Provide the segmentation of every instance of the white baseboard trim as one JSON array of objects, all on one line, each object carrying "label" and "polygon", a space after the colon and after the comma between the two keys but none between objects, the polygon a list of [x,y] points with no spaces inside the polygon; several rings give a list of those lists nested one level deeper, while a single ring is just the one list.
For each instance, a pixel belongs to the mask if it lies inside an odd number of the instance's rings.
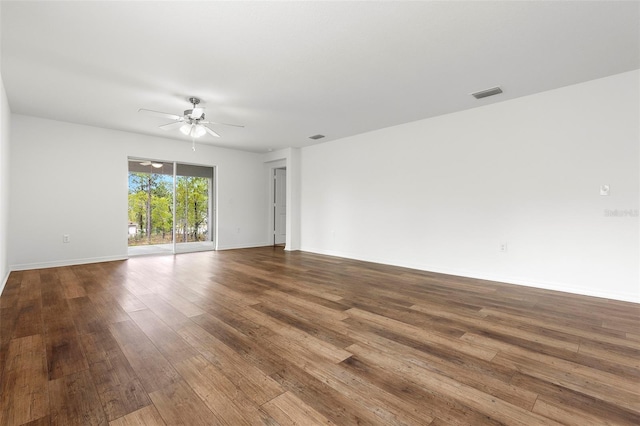
[{"label": "white baseboard trim", "polygon": [[92,258],[74,259],[56,261],[36,263],[11,265],[11,271],[17,271],[39,269],[58,267],[78,265],[85,264],[106,262],[115,261],[127,260],[129,256],[109,256]]},{"label": "white baseboard trim", "polygon": [[0,284],[0,295],[2,295],[2,293],[5,287],[9,277],[11,270],[11,269],[8,270],[6,274],[1,283]]},{"label": "white baseboard trim", "polygon": [[331,250],[325,250],[306,247],[302,247],[301,251],[356,260],[401,267],[469,278],[523,286],[587,296],[602,298],[635,303],[640,303],[640,290],[637,294],[629,293],[621,293],[589,289],[575,286],[564,283],[540,281],[517,277],[486,274],[475,271],[462,270],[449,268],[444,268],[434,265],[413,264],[404,262],[391,262],[387,259],[368,258]]},{"label": "white baseboard trim", "polygon": [[235,249],[252,248],[271,246],[273,245],[266,242],[262,242],[260,243],[244,244],[232,245],[228,245],[218,246],[217,250],[231,250]]}]

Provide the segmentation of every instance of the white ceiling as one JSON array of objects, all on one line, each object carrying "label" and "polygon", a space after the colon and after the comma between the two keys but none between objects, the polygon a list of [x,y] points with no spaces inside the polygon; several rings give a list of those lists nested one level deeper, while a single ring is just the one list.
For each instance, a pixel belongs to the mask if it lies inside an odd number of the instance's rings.
[{"label": "white ceiling", "polygon": [[[640,68],[640,2],[507,1],[491,2],[223,2],[206,1],[60,2],[1,2],[2,76],[12,112],[187,141],[178,131],[166,132],[156,127],[169,121],[137,113],[139,107],[179,114],[189,106],[188,96],[202,97],[208,120],[244,124],[246,128],[213,127],[222,136],[219,140],[205,135],[199,142],[258,152],[287,147],[302,147],[317,143],[307,138],[318,133],[327,135],[323,142],[389,126],[471,108]],[[478,101],[468,94],[500,84],[505,93]]]}]

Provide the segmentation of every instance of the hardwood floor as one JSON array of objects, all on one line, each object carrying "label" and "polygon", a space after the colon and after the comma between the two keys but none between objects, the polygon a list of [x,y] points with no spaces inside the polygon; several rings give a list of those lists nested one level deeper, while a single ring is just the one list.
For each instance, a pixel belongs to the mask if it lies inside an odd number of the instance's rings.
[{"label": "hardwood floor", "polygon": [[267,247],[254,249],[136,258],[123,261],[11,273],[0,302],[0,425],[243,425],[381,424],[388,425],[555,425],[640,424],[640,305],[405,269]]}]

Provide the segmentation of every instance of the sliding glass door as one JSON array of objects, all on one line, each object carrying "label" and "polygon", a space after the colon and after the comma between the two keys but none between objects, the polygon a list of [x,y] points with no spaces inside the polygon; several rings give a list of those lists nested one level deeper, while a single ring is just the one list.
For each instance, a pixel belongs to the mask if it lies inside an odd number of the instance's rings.
[{"label": "sliding glass door", "polygon": [[144,160],[130,160],[128,168],[128,245],[132,254],[140,254],[173,251],[173,207],[174,167],[173,163]]},{"label": "sliding glass door", "polygon": [[182,164],[176,164],[175,197],[176,206],[175,213],[175,231],[176,251],[181,252],[199,250],[210,250],[214,248],[214,236],[212,224],[213,210],[213,168],[201,166]]},{"label": "sliding glass door", "polygon": [[159,253],[164,252],[172,253],[215,249],[213,220],[214,169],[210,167],[190,165],[179,163],[148,160],[130,159],[128,169],[128,243],[130,255]]}]

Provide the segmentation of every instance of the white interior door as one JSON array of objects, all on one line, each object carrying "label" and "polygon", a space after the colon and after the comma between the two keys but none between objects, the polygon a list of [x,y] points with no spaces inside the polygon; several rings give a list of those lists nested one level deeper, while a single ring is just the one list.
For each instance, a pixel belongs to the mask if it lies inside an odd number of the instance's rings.
[{"label": "white interior door", "polygon": [[286,169],[274,169],[274,244],[284,244],[286,240]]}]

